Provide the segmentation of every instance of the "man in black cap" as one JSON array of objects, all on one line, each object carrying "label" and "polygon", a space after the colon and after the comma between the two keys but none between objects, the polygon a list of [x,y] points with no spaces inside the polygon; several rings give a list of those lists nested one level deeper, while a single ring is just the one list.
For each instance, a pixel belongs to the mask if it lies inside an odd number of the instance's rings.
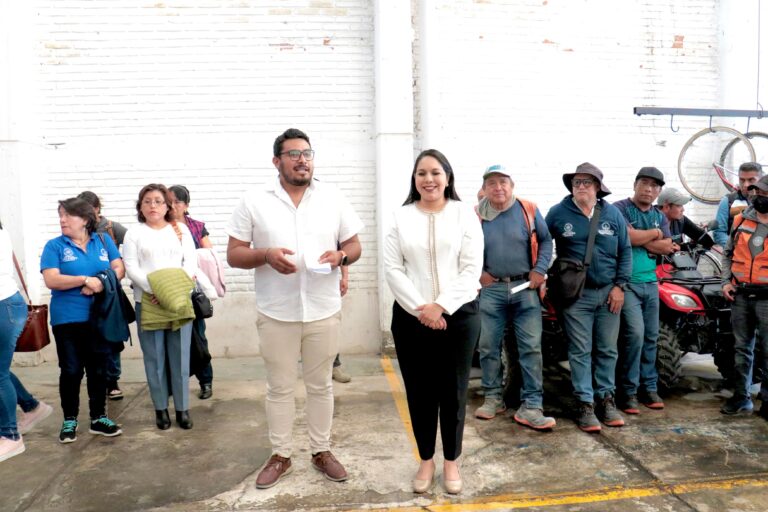
[{"label": "man in black cap", "polygon": [[619,427],[625,423],[614,402],[616,364],[618,355],[617,346],[621,310],[624,300],[624,291],[631,274],[631,249],[625,220],[617,208],[602,199],[611,192],[603,183],[603,173],[589,162],[577,166],[576,172],[563,174],[563,181],[570,194],[550,209],[546,217],[547,226],[556,243],[557,258],[585,261],[592,217],[597,215],[597,227],[591,262],[587,269],[585,286],[579,298],[558,313],[562,320],[568,340],[568,356],[574,393],[579,402],[577,413],[577,424],[580,429],[587,432],[599,432],[601,428],[598,416],[606,426]]},{"label": "man in black cap", "polygon": [[622,311],[622,334],[619,344],[619,359],[617,378],[619,390],[617,398],[619,408],[627,414],[639,414],[639,402],[651,409],[664,409],[664,404],[658,394],[656,362],[657,342],[659,331],[659,296],[656,272],[657,255],[673,253],[675,249],[669,230],[669,223],[665,215],[652,206],[665,184],[663,174],[656,167],[642,167],[635,178],[633,197],[618,201],[614,204],[622,213],[627,222],[632,250],[632,275],[625,291],[625,299]]}]

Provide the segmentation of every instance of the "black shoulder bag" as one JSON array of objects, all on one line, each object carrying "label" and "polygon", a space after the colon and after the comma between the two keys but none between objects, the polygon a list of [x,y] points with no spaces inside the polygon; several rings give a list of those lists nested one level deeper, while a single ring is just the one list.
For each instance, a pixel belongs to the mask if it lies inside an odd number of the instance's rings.
[{"label": "black shoulder bag", "polygon": [[581,296],[585,285],[588,268],[591,262],[599,219],[601,211],[601,206],[599,201],[595,206],[592,218],[590,222],[590,228],[585,256],[583,261],[561,257],[557,257],[548,271],[547,287],[549,300],[560,310],[568,307],[578,300]]}]

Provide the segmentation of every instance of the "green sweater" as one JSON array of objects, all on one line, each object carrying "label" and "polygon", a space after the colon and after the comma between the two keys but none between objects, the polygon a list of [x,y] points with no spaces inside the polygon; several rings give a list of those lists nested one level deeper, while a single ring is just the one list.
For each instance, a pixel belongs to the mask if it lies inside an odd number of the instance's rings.
[{"label": "green sweater", "polygon": [[193,320],[195,315],[191,300],[191,292],[194,287],[194,282],[182,268],[168,268],[158,270],[148,274],[148,280],[156,298],[160,304],[152,304],[152,296],[145,292],[142,296],[141,327],[144,331],[170,329],[176,331],[183,325]]}]

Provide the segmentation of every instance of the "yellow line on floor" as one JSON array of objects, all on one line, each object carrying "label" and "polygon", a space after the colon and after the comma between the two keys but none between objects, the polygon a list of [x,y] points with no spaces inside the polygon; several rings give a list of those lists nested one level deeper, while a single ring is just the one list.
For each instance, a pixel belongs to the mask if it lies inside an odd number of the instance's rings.
[{"label": "yellow line on floor", "polygon": [[544,494],[539,496],[527,494],[509,494],[490,497],[473,502],[451,503],[440,502],[420,507],[410,506],[367,509],[367,512],[414,512],[419,511],[442,512],[506,510],[515,509],[607,502],[658,496],[680,495],[704,491],[731,490],[744,487],[768,487],[768,473],[760,473],[747,477],[740,478],[694,481],[667,485],[663,484],[629,487],[613,487],[580,492]]},{"label": "yellow line on floor", "polygon": [[400,383],[400,381],[394,369],[391,359],[384,354],[381,359],[381,364],[395,402],[395,404],[406,432],[411,442],[414,457],[417,461],[421,460],[413,433],[412,426],[404,391]]}]

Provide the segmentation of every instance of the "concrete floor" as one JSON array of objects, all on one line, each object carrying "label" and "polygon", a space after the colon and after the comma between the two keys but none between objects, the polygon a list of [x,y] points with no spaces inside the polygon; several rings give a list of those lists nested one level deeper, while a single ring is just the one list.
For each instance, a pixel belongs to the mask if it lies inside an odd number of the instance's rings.
[{"label": "concrete floor", "polygon": [[[667,399],[667,407],[662,413],[643,410],[640,416],[630,418],[626,427],[591,435],[579,431],[569,416],[572,403],[567,376],[554,372],[547,376],[546,412],[556,415],[559,424],[552,433],[538,433],[515,424],[509,413],[490,421],[475,420],[471,413],[481,402],[478,379],[472,381],[462,465],[465,489],[457,498],[444,493],[438,481],[431,493],[419,496],[410,491],[410,480],[417,466],[414,448],[404,418],[404,399],[396,361],[374,356],[344,356],[345,368],[354,376],[350,384],[335,384],[336,398],[333,450],[352,475],[346,483],[331,483],[311,468],[303,411],[296,414],[294,472],[270,490],[255,490],[256,472],[270,454],[264,410],[264,370],[261,358],[215,359],[214,398],[204,401],[192,398],[193,430],[157,430],[140,360],[125,360],[122,385],[126,399],[110,403],[110,416],[122,424],[125,434],[112,440],[92,435],[82,428],[77,442],[61,446],[56,440],[61,420],[60,410],[25,436],[27,452],[0,464],[0,511],[173,511],[410,510],[457,511],[526,509],[552,511],[768,511],[768,422],[756,416],[726,417],[717,412],[722,400],[715,391],[718,377],[706,360],[695,360],[683,388]],[[57,367],[49,363],[33,368],[13,369],[35,396],[58,406]],[[303,402],[303,389],[298,385],[299,402]]]}]

